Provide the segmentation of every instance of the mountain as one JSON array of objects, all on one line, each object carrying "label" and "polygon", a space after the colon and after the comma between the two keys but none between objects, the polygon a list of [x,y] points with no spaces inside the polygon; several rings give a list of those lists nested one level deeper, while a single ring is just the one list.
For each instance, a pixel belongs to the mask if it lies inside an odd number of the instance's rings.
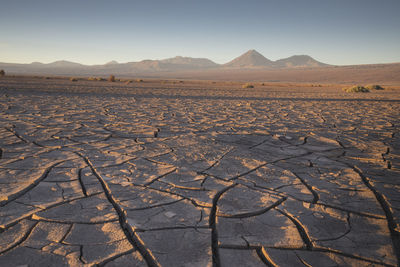
[{"label": "mountain", "polygon": [[176,56],[178,57],[160,60],[145,60],[138,62],[119,63],[115,61],[111,61],[103,65],[92,65],[90,66],[62,60],[51,63],[45,64],[38,62],[34,62],[30,64],[0,63],[0,69],[5,69],[6,73],[17,74],[50,75],[77,75],[81,76],[102,75],[108,75],[111,73],[115,75],[130,75],[161,72],[170,72],[192,70],[203,70],[215,68],[218,68],[220,65],[206,58],[195,58]]},{"label": "mountain", "polygon": [[275,61],[272,61],[266,58],[261,54],[255,50],[249,50],[249,51],[229,62],[223,65],[226,67],[237,68],[244,68],[265,67],[272,68],[270,67],[278,68],[282,68],[315,67],[319,67],[330,66],[320,62],[307,55],[296,55],[286,58]]},{"label": "mountain", "polygon": [[143,70],[154,71],[167,71],[188,70],[205,69],[218,67],[219,65],[212,61],[208,59],[202,58],[193,58],[189,57],[175,56],[177,57],[161,60],[145,60],[138,62],[133,62],[129,63],[131,66],[139,71]]},{"label": "mountain", "polygon": [[328,64],[322,63],[318,61],[307,55],[295,55],[290,57],[278,60],[274,62],[276,67],[284,68],[287,67],[289,68],[294,67],[320,67],[329,66]]},{"label": "mountain", "polygon": [[137,62],[118,63],[117,61],[111,61],[102,65],[83,65],[78,63],[62,60],[46,64],[38,62],[34,62],[30,64],[0,63],[0,68],[11,74],[38,75],[49,75],[70,76],[75,75],[79,76],[106,75],[112,74],[121,76],[144,75],[157,75],[157,73],[172,73],[190,71],[195,71],[199,72],[220,69],[224,70],[231,69],[235,69],[239,70],[244,69],[278,69],[323,67],[328,65],[317,61],[311,57],[306,55],[299,55],[275,61],[271,61],[255,50],[250,50],[242,55],[223,65],[218,64],[206,58],[195,58],[178,56],[171,58],[159,60],[144,60]]},{"label": "mountain", "polygon": [[7,73],[12,74],[35,75],[59,75],[63,76],[68,75],[85,75],[87,70],[91,67],[77,63],[63,60],[45,64],[38,62],[32,62],[31,64],[11,63],[0,63],[0,69],[4,69]]},{"label": "mountain", "polygon": [[58,61],[57,61],[47,64],[43,64],[42,66],[59,67],[72,67],[83,66],[83,65],[78,63],[62,60]]},{"label": "mountain", "polygon": [[212,61],[208,59],[204,58],[194,58],[188,57],[176,56],[176,57],[163,60],[161,60],[162,63],[169,64],[182,65],[194,67],[210,68],[211,67],[218,67],[219,65]]},{"label": "mountain", "polygon": [[255,50],[249,50],[249,51],[229,62],[223,65],[226,67],[241,68],[246,67],[272,67],[274,64],[274,62],[266,58],[261,54]]},{"label": "mountain", "polygon": [[112,65],[119,64],[117,61],[113,60],[108,62],[104,65]]},{"label": "mountain", "polygon": [[139,62],[131,62],[119,64],[113,64],[99,65],[94,68],[97,70],[103,70],[103,71],[126,74],[139,73],[146,73],[179,71],[192,70],[202,70],[219,67],[219,65],[208,59],[202,58],[198,58],[184,57],[178,56],[176,57],[167,59],[159,60],[143,60]]}]

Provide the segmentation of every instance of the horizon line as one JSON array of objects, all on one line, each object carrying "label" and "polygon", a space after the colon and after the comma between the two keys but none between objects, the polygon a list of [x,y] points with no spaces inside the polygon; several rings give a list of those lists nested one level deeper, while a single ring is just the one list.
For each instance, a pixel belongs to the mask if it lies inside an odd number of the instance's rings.
[{"label": "horizon line", "polygon": [[52,61],[42,61],[20,62],[10,62],[0,61],[0,63],[9,64],[23,64],[27,65],[37,63],[47,65],[45,64],[50,64],[60,62],[65,62],[79,64],[85,66],[97,66],[106,65],[113,61],[117,64],[139,63],[145,61],[158,61],[172,59],[182,57],[180,58],[203,59],[209,60],[218,65],[224,65],[249,52],[254,51],[261,55],[270,61],[275,62],[279,60],[286,59],[296,56],[307,56],[321,63],[326,64],[332,66],[350,66],[369,65],[392,64],[396,64],[400,63],[400,61],[394,62],[384,62],[366,63],[356,64],[358,63],[350,64],[333,64],[322,62],[307,54],[297,54],[282,58],[274,60],[269,59],[271,58],[266,57],[255,49],[250,49],[245,52],[227,62],[223,63],[219,63],[207,57],[197,57],[177,55],[172,57],[152,59],[148,58],[143,59],[135,61],[129,61],[121,62],[114,59],[109,60],[104,63],[91,64],[83,63],[71,60],[65,59],[60,59]]}]

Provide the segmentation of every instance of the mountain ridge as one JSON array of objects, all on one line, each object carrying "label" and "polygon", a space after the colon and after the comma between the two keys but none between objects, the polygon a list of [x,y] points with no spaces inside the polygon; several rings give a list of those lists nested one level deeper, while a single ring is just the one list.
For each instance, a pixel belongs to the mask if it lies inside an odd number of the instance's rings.
[{"label": "mountain ridge", "polygon": [[[88,65],[66,60],[59,60],[52,62],[48,63],[44,63],[36,61],[31,63],[14,63],[0,62],[0,64],[21,65],[29,65],[52,66],[84,66],[88,67],[99,66],[113,65],[128,64],[138,64],[142,63],[147,64],[150,62],[158,62],[171,64],[188,65],[194,64],[197,65],[203,65],[209,67],[215,67],[220,66],[231,67],[264,66],[277,66],[273,63],[297,57],[307,57],[308,59],[315,60],[311,56],[305,55],[296,55],[286,58],[281,59],[274,61],[268,59],[256,50],[252,49],[239,56],[228,62],[223,64],[219,64],[207,58],[197,58],[193,57],[177,56],[171,58],[156,60],[158,59],[147,59],[135,62],[120,63],[114,60],[112,60],[104,64]],[[238,62],[240,61],[244,61],[244,63]],[[329,64],[322,63],[321,64],[327,65]]]},{"label": "mountain ridge", "polygon": [[228,67],[240,67],[238,68],[245,67],[258,67],[262,66],[266,67],[273,66],[273,61],[270,60],[265,57],[254,49],[251,49],[238,57],[229,62],[225,64],[223,64],[223,66]]},{"label": "mountain ridge", "polygon": [[320,67],[331,66],[331,65],[324,63],[318,61],[308,55],[295,55],[285,58],[274,61],[268,59],[258,52],[253,49],[248,51],[240,56],[225,64],[222,65],[226,67],[243,68],[263,67],[280,68],[287,68],[310,67]]},{"label": "mountain ridge", "polygon": [[310,56],[306,55],[294,55],[288,58],[280,59],[274,62],[277,66],[282,67],[319,67],[330,66],[329,64],[323,63],[316,60]]},{"label": "mountain ridge", "polygon": [[146,74],[150,75],[160,73],[170,73],[182,71],[196,71],[225,70],[234,69],[238,70],[255,69],[282,69],[305,68],[333,67],[335,66],[320,62],[307,55],[297,55],[273,61],[265,57],[260,53],[252,49],[224,64],[218,64],[207,58],[200,58],[177,56],[170,58],[158,60],[151,60],[151,59],[134,62],[119,63],[114,60],[101,65],[86,65],[65,60],[60,60],[49,63],[33,62],[29,64],[11,63],[0,63],[0,69],[4,69],[6,73],[15,74],[52,75],[77,75],[81,76],[98,75],[107,75],[111,74],[118,75],[129,75]]}]

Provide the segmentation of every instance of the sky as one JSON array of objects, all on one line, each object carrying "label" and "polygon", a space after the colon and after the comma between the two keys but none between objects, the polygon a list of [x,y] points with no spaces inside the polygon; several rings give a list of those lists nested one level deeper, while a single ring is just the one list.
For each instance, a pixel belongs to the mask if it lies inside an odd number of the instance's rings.
[{"label": "sky", "polygon": [[116,0],[112,1],[96,0],[1,0],[0,9],[0,62],[23,63],[40,62],[47,63],[59,60],[66,60],[90,65],[95,64],[103,64],[109,61],[128,62],[150,59],[162,59],[181,56],[209,58],[217,63],[225,63],[251,49],[255,49],[269,59],[275,60],[295,55],[307,54],[324,63],[339,65],[383,63],[400,62],[400,0],[232,0],[228,1],[216,0],[172,0],[154,1]]}]

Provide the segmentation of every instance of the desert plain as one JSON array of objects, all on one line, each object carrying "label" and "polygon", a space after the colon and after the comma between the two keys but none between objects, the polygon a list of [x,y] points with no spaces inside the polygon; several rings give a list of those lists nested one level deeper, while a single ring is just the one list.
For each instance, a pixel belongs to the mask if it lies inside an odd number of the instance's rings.
[{"label": "desert plain", "polygon": [[149,79],[127,82],[88,81],[82,78],[74,82],[66,78],[5,76],[0,81],[0,266],[398,266],[400,257],[400,127],[400,87],[398,83],[384,84],[385,90],[375,90],[368,93],[346,93],[342,91],[343,84],[327,83],[253,82],[254,88],[242,88],[242,82]]}]

